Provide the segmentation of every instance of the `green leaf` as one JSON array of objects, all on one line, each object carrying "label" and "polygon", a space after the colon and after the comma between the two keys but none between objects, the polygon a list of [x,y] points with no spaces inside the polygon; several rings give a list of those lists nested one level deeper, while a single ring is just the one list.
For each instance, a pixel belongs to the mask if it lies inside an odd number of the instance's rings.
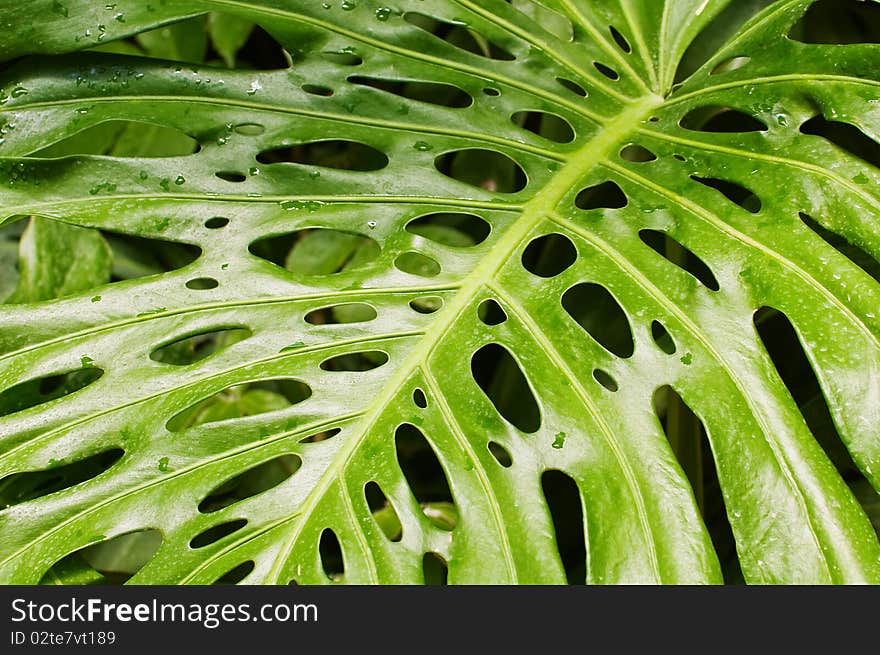
[{"label": "green leaf", "polygon": [[[67,256],[93,229],[200,248],[199,258],[181,267],[142,265],[156,274],[92,289],[62,285],[64,299],[0,308],[0,477],[43,475],[51,458],[74,462],[111,451],[125,454],[91,478],[0,510],[0,582],[34,584],[69,554],[138,530],[157,530],[163,541],[131,583],[212,583],[245,569],[244,583],[722,583],[880,583],[880,543],[869,519],[880,484],[880,227],[879,115],[880,51],[875,32],[823,28],[811,0],[598,2],[571,0],[404,0],[392,7],[368,0],[339,4],[297,0],[183,0],[147,9],[139,0],[117,0],[118,21],[93,2],[36,0],[12,6],[0,26],[1,217],[39,215],[23,239],[22,289],[37,268],[67,272],[96,258]],[[198,139],[200,150],[153,158],[134,150],[53,158],[33,155],[110,120],[157,124]],[[289,70],[204,68],[206,11],[257,24],[292,55]],[[62,396],[35,394],[44,379],[78,369],[84,356],[102,375]],[[151,51],[151,58],[81,51],[99,44],[94,27],[109,40],[133,37]],[[202,359],[152,356],[170,344],[197,336],[218,340]],[[32,226],[82,227],[41,252]],[[127,260],[129,274],[155,254],[146,246]],[[877,11],[877,2],[860,2],[831,11]],[[227,330],[246,330],[248,338],[219,342]],[[814,380],[818,393],[801,393],[798,381]]]},{"label": "green leaf", "polygon": [[8,298],[7,303],[29,303],[67,296],[109,282],[110,278],[111,257],[108,245],[97,230],[69,225],[33,216],[20,241],[18,262],[19,278],[15,292]]}]

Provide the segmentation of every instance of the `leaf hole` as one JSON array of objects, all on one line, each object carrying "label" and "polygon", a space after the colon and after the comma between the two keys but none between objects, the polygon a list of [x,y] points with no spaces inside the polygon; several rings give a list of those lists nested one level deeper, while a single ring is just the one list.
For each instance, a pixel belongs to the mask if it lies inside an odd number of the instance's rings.
[{"label": "leaf hole", "polygon": [[620,31],[613,26],[609,26],[609,30],[612,37],[615,42],[618,46],[624,53],[628,54],[632,52],[632,48],[629,42],[623,35]]},{"label": "leaf hole", "polygon": [[[110,233],[102,230],[103,235],[110,246],[113,253],[112,281],[133,279],[178,270],[196,261],[203,251],[199,247],[177,242]],[[172,220],[166,216],[157,218],[153,227],[160,231],[166,228]]]},{"label": "leaf hole", "polygon": [[107,539],[98,536],[99,541],[83,547],[69,554],[58,561],[44,574],[39,584],[112,584],[117,585],[125,583],[149,563],[163,542],[162,533],[155,529],[143,529],[129,532]]},{"label": "leaf hole", "polygon": [[525,269],[536,276],[544,278],[551,278],[559,275],[570,267],[576,262],[578,254],[574,243],[567,237],[558,233],[552,233],[533,239],[524,250],[521,259],[522,264]]},{"label": "leaf hole", "polygon": [[807,44],[829,44],[844,45],[880,43],[880,7],[874,3],[855,0],[820,0],[811,4],[803,16],[791,29],[788,35],[790,39]]},{"label": "leaf hole", "polygon": [[368,322],[376,319],[378,315],[374,307],[365,303],[344,303],[310,311],[305,315],[304,319],[307,323],[315,325],[328,324],[347,324],[364,322]]},{"label": "leaf hole", "polygon": [[281,484],[299,470],[302,464],[302,460],[299,456],[292,454],[286,454],[271,459],[248,469],[214,487],[198,505],[199,512],[209,514],[265,492]]},{"label": "leaf hole", "polygon": [[800,128],[800,133],[821,137],[855,157],[875,167],[880,167],[880,144],[866,135],[862,130],[849,123],[837,121],[828,121],[820,114],[803,123]]},{"label": "leaf hole", "polygon": [[445,471],[436,453],[430,443],[419,429],[410,423],[402,423],[395,431],[395,443],[396,455],[399,466],[415,499],[420,503],[425,514],[436,527],[448,532],[455,526],[439,519],[431,508],[442,508],[445,504],[454,508],[454,501]]},{"label": "leaf hole", "polygon": [[719,291],[720,285],[708,265],[700,258],[687,248],[666,233],[654,230],[645,229],[639,232],[640,239],[649,247],[668,261],[685,271],[710,290]]},{"label": "leaf hole", "polygon": [[657,389],[653,396],[653,406],[663,431],[680,466],[692,488],[697,506],[702,516],[721,564],[724,581],[730,583],[740,583],[743,579],[738,560],[736,545],[719,481],[713,455],[704,424],[671,386],[666,385]]},{"label": "leaf hole", "polygon": [[734,56],[726,59],[717,64],[711,71],[710,75],[719,75],[737,70],[743,67],[751,61],[751,57],[747,56]]},{"label": "leaf hole", "polygon": [[483,94],[490,97],[497,97],[501,95],[500,90],[491,87],[487,87],[482,89]]},{"label": "leaf hole", "polygon": [[527,178],[521,166],[508,156],[498,152],[482,149],[464,149],[446,153],[437,157],[434,162],[436,169],[445,176],[474,187],[497,193],[514,193],[526,188]]},{"label": "leaf hole", "polygon": [[299,440],[297,443],[319,443],[330,439],[341,433],[340,427],[327,430],[322,430]]},{"label": "leaf hole", "polygon": [[831,246],[846,257],[854,264],[860,268],[868,275],[880,283],[880,262],[864,250],[847,239],[825,228],[813,218],[803,212],[799,212],[799,217],[803,223]]},{"label": "leaf hole", "polygon": [[699,183],[716,190],[726,197],[730,201],[753,214],[757,214],[761,210],[762,206],[761,200],[751,191],[742,185],[732,181],[716,178],[702,177],[691,174],[691,179]]},{"label": "leaf hole", "polygon": [[204,226],[209,229],[219,229],[224,227],[228,225],[231,220],[225,217],[213,217],[205,221]]},{"label": "leaf hole", "polygon": [[424,297],[420,297],[410,301],[409,306],[418,313],[423,314],[432,314],[441,309],[444,303],[443,299],[438,296],[426,296]]},{"label": "leaf hole", "polygon": [[23,411],[78,392],[95,383],[104,373],[103,369],[90,365],[80,369],[35,378],[19,383],[0,392],[0,417]]},{"label": "leaf hole", "polygon": [[222,180],[232,183],[241,183],[246,181],[247,177],[245,174],[235,171],[220,171],[215,174],[216,177]]},{"label": "leaf hole", "polygon": [[[41,158],[55,158],[76,156],[99,155],[121,157],[157,158],[178,157],[194,154],[200,150],[200,143],[181,130],[174,127],[148,122],[124,120],[107,120],[77,132],[49,146],[32,153],[31,156]],[[81,117],[77,115],[69,125],[75,126]]]},{"label": "leaf hole", "polygon": [[392,542],[400,542],[402,538],[402,525],[395,509],[376,481],[369,481],[364,488],[364,494],[371,513],[373,517],[385,536]]},{"label": "leaf hole", "polygon": [[236,585],[243,581],[246,577],[252,573],[255,568],[255,562],[252,560],[248,560],[234,567],[215,580],[212,585]]},{"label": "leaf hole", "polygon": [[243,528],[249,522],[245,519],[234,519],[236,520],[227,521],[211,527],[203,531],[197,535],[190,541],[189,546],[192,549],[199,549],[213,544]]},{"label": "leaf hole", "polygon": [[515,427],[525,433],[534,433],[541,427],[541,414],[533,392],[525,375],[516,360],[507,349],[498,344],[492,343],[481,347],[471,358],[471,369],[474,380],[492,403],[502,418]]},{"label": "leaf hole", "polygon": [[612,392],[616,392],[619,390],[619,386],[615,379],[607,372],[601,369],[594,369],[592,374],[595,380],[603,387],[607,390]]},{"label": "leaf hole", "polygon": [[119,448],[114,448],[67,463],[50,461],[50,465],[43,469],[10,474],[0,479],[0,509],[5,508],[61,491],[95,478],[111,468],[123,457],[124,451]]},{"label": "leaf hole", "polygon": [[363,172],[378,171],[388,166],[390,160],[383,152],[360,142],[338,139],[330,139],[265,150],[257,154],[257,161],[262,164],[291,163],[309,166],[316,166],[333,169]]},{"label": "leaf hole", "polygon": [[511,120],[516,125],[539,136],[554,142],[562,144],[573,142],[575,136],[574,129],[568,121],[560,116],[551,113],[538,111],[521,111],[513,114]]},{"label": "leaf hole", "polygon": [[149,355],[150,359],[158,362],[176,365],[188,365],[199,361],[251,336],[252,332],[248,329],[243,327],[226,327],[217,329],[204,330],[188,336],[178,337],[171,341],[157,347]]},{"label": "leaf hole", "polygon": [[557,470],[547,470],[541,476],[541,487],[552,520],[557,548],[568,584],[586,584],[586,546],[584,512],[580,491],[576,482],[569,475]]},{"label": "leaf hole", "polygon": [[558,84],[575,95],[584,98],[588,96],[587,91],[579,84],[569,79],[561,77],[555,77]]},{"label": "leaf hole", "polygon": [[265,127],[254,123],[238,124],[234,128],[234,132],[243,136],[249,136],[253,137],[262,135],[265,131]]},{"label": "leaf hole", "polygon": [[515,58],[510,52],[473,30],[456,23],[441,20],[416,12],[406,12],[403,16],[404,20],[434,37],[442,40],[450,45],[462,50],[481,57],[503,61],[513,61]]},{"label": "leaf hole", "polygon": [[194,403],[176,414],[165,425],[170,432],[179,432],[195,426],[248,417],[284,409],[304,401],[311,396],[312,390],[305,382],[291,378],[279,378],[231,386]]},{"label": "leaf hole", "polygon": [[653,340],[660,350],[669,355],[671,355],[675,353],[677,349],[674,341],[669,332],[661,322],[654,320],[651,324],[651,335]]},{"label": "leaf hole", "polygon": [[391,94],[408,99],[444,107],[455,108],[466,108],[472,105],[474,101],[472,96],[458,87],[444,83],[409,80],[397,80],[360,76],[351,76],[347,80],[354,84],[370,87]]},{"label": "leaf hole", "polygon": [[320,363],[320,368],[325,371],[344,372],[364,372],[373,370],[386,364],[389,360],[389,356],[385,353],[381,351],[365,351],[361,352],[345,354],[329,358]]},{"label": "leaf hole", "polygon": [[621,149],[619,155],[623,160],[639,163],[643,163],[653,161],[657,159],[657,156],[652,152],[643,146],[636,144],[630,144]]},{"label": "leaf hole", "polygon": [[321,57],[326,61],[337,66],[354,67],[362,65],[364,62],[363,58],[350,50],[322,52]]},{"label": "leaf hole", "polygon": [[421,409],[427,408],[428,404],[427,398],[423,390],[417,387],[413,392],[413,401],[416,406]]},{"label": "leaf hole", "polygon": [[711,133],[743,133],[767,131],[766,124],[754,117],[739,110],[729,107],[712,105],[696,108],[688,112],[679,122],[680,127],[688,130]]},{"label": "leaf hole", "polygon": [[480,321],[489,326],[493,326],[498,325],[506,321],[508,317],[506,313],[497,301],[493,299],[486,299],[479,304],[477,311],[478,317]]},{"label": "leaf hole", "polygon": [[593,62],[593,66],[603,75],[611,80],[616,81],[620,79],[620,76],[618,72],[612,68],[602,63],[598,62]]},{"label": "leaf hole", "polygon": [[421,253],[413,251],[408,251],[398,256],[394,262],[395,267],[405,273],[425,278],[433,278],[440,274],[442,269],[439,263],[435,260]]},{"label": "leaf hole", "polygon": [[494,441],[490,441],[487,445],[489,451],[498,463],[500,465],[505,468],[512,467],[513,461],[509,451],[500,444]]},{"label": "leaf hole", "polygon": [[218,287],[219,283],[216,279],[207,277],[200,277],[202,278],[197,278],[187,281],[185,286],[189,289],[194,290],[210,290]]},{"label": "leaf hole", "polygon": [[249,251],[254,255],[297,274],[306,275],[330,275],[362,268],[379,257],[381,250],[379,243],[366,235],[323,228],[310,228],[290,233],[258,240],[249,246]]},{"label": "leaf hole", "polygon": [[484,242],[491,232],[491,226],[486,220],[473,214],[463,213],[435,213],[416,218],[408,223],[405,229],[410,232],[449,247],[471,247]]},{"label": "leaf hole", "polygon": [[581,283],[570,288],[563,294],[562,303],[564,309],[597,343],[611,353],[621,358],[628,358],[633,355],[635,346],[629,321],[625,312],[613,295],[604,286],[594,283]]},{"label": "leaf hole", "polygon": [[448,584],[448,566],[446,560],[438,554],[434,552],[429,552],[424,554],[422,561],[424,584],[428,586],[444,586]]},{"label": "leaf hole", "polygon": [[628,200],[622,189],[616,182],[611,181],[608,181],[582,189],[578,194],[575,200],[575,204],[579,209],[586,210],[590,210],[602,208],[609,209],[619,209],[627,206]]},{"label": "leaf hole", "polygon": [[313,95],[323,97],[330,97],[334,95],[334,90],[331,88],[326,86],[314,84],[304,84],[300,86],[304,92]]}]

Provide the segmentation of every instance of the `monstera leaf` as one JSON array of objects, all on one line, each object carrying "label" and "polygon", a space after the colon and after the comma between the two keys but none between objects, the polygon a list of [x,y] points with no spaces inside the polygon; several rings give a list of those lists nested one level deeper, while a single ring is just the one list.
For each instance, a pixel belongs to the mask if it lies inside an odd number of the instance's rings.
[{"label": "monstera leaf", "polygon": [[[19,283],[0,312],[0,581],[7,583],[122,581],[137,583],[719,583],[844,583],[880,581],[880,545],[868,517],[880,486],[880,171],[880,53],[875,2],[793,0],[397,0],[153,0],[4,0],[0,30],[1,216],[20,235]],[[237,54],[255,24],[264,43],[279,45],[272,71]],[[53,279],[30,281],[38,267]]]}]

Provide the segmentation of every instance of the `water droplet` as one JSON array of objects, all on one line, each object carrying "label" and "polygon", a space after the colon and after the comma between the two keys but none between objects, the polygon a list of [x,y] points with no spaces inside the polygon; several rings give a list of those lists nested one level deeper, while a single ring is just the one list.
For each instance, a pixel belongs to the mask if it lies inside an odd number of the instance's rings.
[{"label": "water droplet", "polygon": [[255,95],[258,91],[262,89],[261,83],[257,80],[253,80],[248,90],[247,91],[247,95],[251,96]]},{"label": "water droplet", "polygon": [[179,186],[184,184],[186,180],[185,179],[182,175],[180,175],[174,180],[175,184]]},{"label": "water droplet", "polygon": [[377,222],[372,220],[367,222],[367,225],[370,230],[375,229],[377,226]]},{"label": "water droplet", "polygon": [[311,171],[308,176],[312,179],[316,179],[320,177],[321,176],[321,172],[316,170],[315,171]]},{"label": "water droplet", "polygon": [[12,90],[11,95],[14,98],[20,97],[25,95],[29,92],[25,87],[17,86]]},{"label": "water droplet", "polygon": [[145,170],[141,170],[139,173],[139,177],[141,180],[145,180],[148,178],[148,174]]},{"label": "water droplet", "polygon": [[423,141],[417,141],[413,146],[415,150],[422,152],[426,152],[432,150],[433,146]]},{"label": "water droplet", "polygon": [[558,432],[554,437],[554,441],[552,445],[553,449],[563,449],[565,441],[567,436],[565,432]]},{"label": "water droplet", "polygon": [[281,208],[287,211],[307,210],[307,211],[312,212],[316,211],[326,204],[325,202],[314,200],[291,200],[287,201],[284,201],[280,203]]},{"label": "water droplet", "polygon": [[356,3],[349,0],[343,0],[341,7],[344,11],[350,11],[356,8]]},{"label": "water droplet", "polygon": [[169,457],[166,456],[159,459],[158,464],[158,470],[161,472],[169,472]]},{"label": "water droplet", "polygon": [[375,13],[376,19],[383,22],[388,20],[392,12],[392,9],[388,7],[381,7],[376,9]]},{"label": "water droplet", "polygon": [[100,295],[96,295],[91,298],[91,302],[96,303],[96,302],[100,302],[102,298]]},{"label": "water droplet", "polygon": [[257,167],[253,167],[249,168],[249,174],[252,176],[256,176],[261,174],[261,170]]}]

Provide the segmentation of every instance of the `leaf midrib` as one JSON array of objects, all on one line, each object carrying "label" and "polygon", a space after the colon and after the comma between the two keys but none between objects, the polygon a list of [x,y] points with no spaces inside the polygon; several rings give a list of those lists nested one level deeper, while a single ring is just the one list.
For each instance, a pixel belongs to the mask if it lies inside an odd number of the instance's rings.
[{"label": "leaf midrib", "polygon": [[[606,157],[610,150],[638,128],[664,100],[661,96],[647,95],[636,101],[607,123],[598,135],[573,154],[567,164],[525,205],[519,218],[498,240],[490,252],[462,281],[459,291],[447,305],[441,310],[420,341],[396,370],[377,397],[373,407],[362,417],[360,427],[356,429],[305,501],[300,513],[304,518],[277,556],[267,577],[278,580],[283,567],[295,545],[303,524],[307,522],[320,499],[324,497],[331,484],[349,464],[360,446],[410,377],[427,364],[434,350],[483,288],[492,280],[534,229],[595,166]],[[632,488],[633,496],[637,503],[643,527],[648,520],[639,489]],[[509,556],[505,561],[512,582],[517,578],[514,563]],[[653,535],[648,531],[645,536],[647,541],[653,544]],[[619,463],[626,470],[625,460]]]}]

